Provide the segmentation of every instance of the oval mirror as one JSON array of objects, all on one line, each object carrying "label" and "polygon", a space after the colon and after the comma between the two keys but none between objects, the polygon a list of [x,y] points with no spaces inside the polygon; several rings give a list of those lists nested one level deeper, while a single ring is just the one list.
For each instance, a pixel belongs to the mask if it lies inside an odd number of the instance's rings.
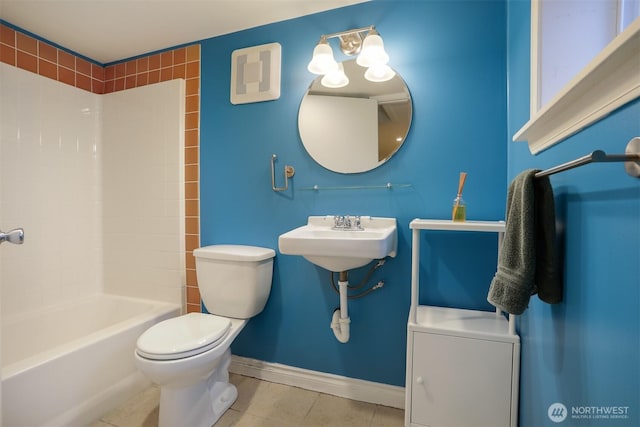
[{"label": "oval mirror", "polygon": [[349,80],[349,84],[341,88],[329,88],[321,85],[322,75],[315,79],[304,96],[299,109],[298,126],[301,139],[306,150],[313,159],[322,166],[332,171],[342,173],[356,173],[368,171],[385,163],[400,147],[408,134],[412,117],[412,104],[409,90],[400,75],[396,74],[391,80],[384,82],[370,82],[363,77],[366,69],[356,64],[356,60],[343,61],[344,70]]}]

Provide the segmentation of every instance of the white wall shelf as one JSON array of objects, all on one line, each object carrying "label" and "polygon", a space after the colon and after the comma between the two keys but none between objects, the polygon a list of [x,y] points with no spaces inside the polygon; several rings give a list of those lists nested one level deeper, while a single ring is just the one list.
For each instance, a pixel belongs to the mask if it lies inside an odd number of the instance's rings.
[{"label": "white wall shelf", "polygon": [[638,70],[640,66],[640,19],[636,19],[625,31],[620,34],[583,69],[553,98],[540,110],[532,113],[530,120],[513,136],[513,141],[528,141],[531,153],[537,154],[601,119],[610,113],[640,96],[640,74]]},{"label": "white wall shelf", "polygon": [[504,232],[505,226],[505,221],[471,221],[457,222],[449,220],[423,219],[414,219],[410,224],[410,228],[413,230],[437,230],[460,231],[498,232]]},{"label": "white wall shelf", "polygon": [[493,312],[419,305],[420,235],[422,231],[435,230],[497,233],[499,249],[505,229],[505,221],[477,221],[455,222],[448,220],[415,219],[409,224],[412,231],[412,279],[411,306],[408,324],[406,392],[405,401],[405,425],[413,427],[455,425],[461,427],[516,427],[517,421],[519,377],[520,339],[515,332],[515,319],[511,315],[508,320],[499,310]]}]

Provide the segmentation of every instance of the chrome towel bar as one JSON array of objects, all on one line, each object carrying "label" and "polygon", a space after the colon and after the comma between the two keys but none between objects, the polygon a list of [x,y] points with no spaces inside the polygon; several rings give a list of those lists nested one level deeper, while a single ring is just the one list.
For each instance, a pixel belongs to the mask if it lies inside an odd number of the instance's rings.
[{"label": "chrome towel bar", "polygon": [[635,177],[640,177],[640,137],[635,137],[629,141],[624,154],[607,154],[603,151],[597,150],[589,154],[565,163],[536,173],[535,176],[537,178],[550,175],[571,169],[591,163],[608,162],[625,162],[625,169],[628,175]]}]

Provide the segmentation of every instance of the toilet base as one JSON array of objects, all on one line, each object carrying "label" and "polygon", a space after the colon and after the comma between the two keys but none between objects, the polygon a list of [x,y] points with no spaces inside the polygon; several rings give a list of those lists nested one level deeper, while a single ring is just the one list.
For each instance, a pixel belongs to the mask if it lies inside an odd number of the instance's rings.
[{"label": "toilet base", "polygon": [[179,426],[202,427],[210,427],[217,422],[222,415],[227,411],[236,400],[238,395],[236,387],[229,383],[228,369],[230,362],[230,353],[227,349],[223,357],[223,361],[213,374],[208,378],[189,386],[177,388],[162,386],[160,392],[159,427],[175,427]]}]

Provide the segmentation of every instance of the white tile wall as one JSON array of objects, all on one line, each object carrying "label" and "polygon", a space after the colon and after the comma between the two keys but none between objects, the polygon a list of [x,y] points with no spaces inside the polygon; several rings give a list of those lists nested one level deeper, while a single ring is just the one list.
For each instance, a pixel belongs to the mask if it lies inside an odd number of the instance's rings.
[{"label": "white tile wall", "polygon": [[185,88],[184,80],[174,80],[162,83],[109,94],[103,96],[103,124],[102,183],[103,195],[102,216],[103,220],[105,291],[113,293],[182,303],[185,283],[184,194],[184,111]]},{"label": "white tile wall", "polygon": [[2,316],[8,316],[19,311],[32,310],[73,297],[98,292],[101,286],[99,264],[100,255],[99,202],[100,198],[98,153],[100,145],[100,99],[95,95],[0,63],[0,212],[0,228],[4,230],[22,226],[25,230],[25,243],[20,246],[5,244],[0,248],[0,266],[2,273]]},{"label": "white tile wall", "polygon": [[182,303],[184,282],[184,179],[183,175],[184,137],[184,81],[173,81],[106,95],[97,95],[0,63],[0,228],[4,231],[17,227],[25,228],[25,243],[20,246],[5,244],[0,247],[1,309],[3,317],[84,295],[103,291]]}]

